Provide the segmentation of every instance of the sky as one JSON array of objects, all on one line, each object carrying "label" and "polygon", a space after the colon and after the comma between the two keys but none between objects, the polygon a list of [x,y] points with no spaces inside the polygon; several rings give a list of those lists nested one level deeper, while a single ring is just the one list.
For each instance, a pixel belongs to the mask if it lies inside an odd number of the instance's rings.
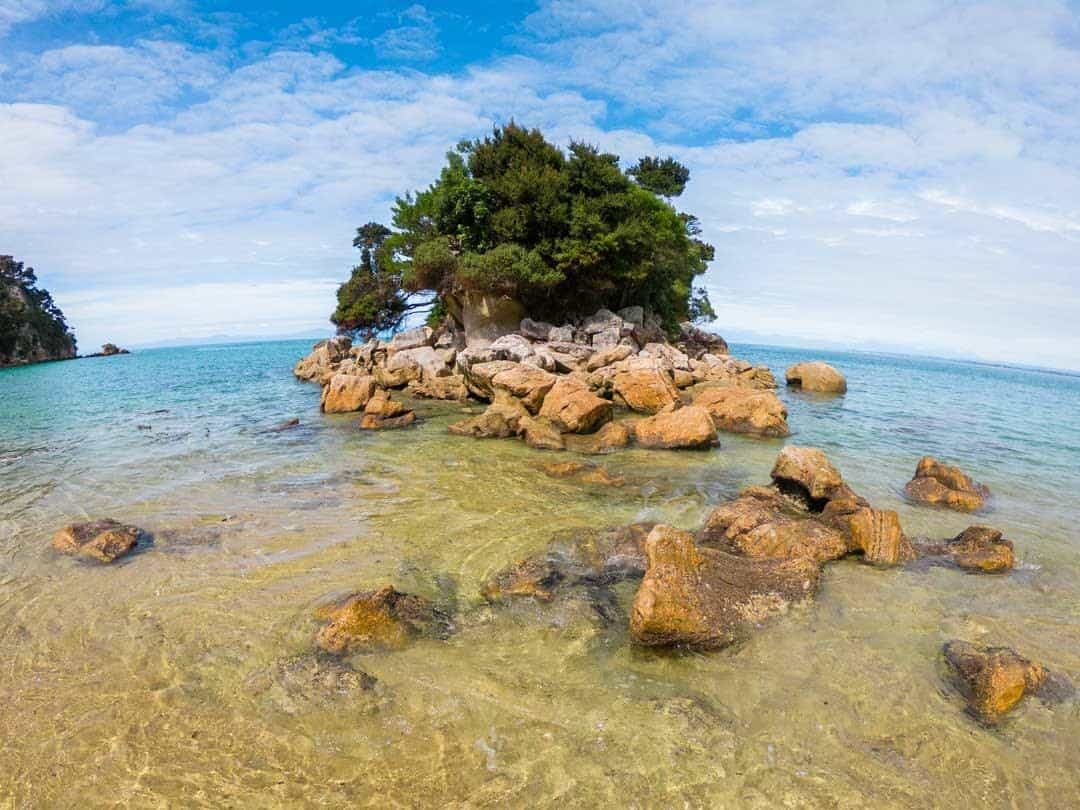
[{"label": "sky", "polygon": [[511,120],[540,128],[559,145],[582,139],[620,155],[626,166],[645,154],[674,155],[692,170],[678,207],[698,215],[717,256],[704,280],[718,316],[712,327],[730,340],[896,351],[1080,370],[1080,2],[853,1],[557,0],[448,3],[198,0],[0,0],[0,248],[33,266],[72,324],[85,352],[106,341],[135,346],[168,340],[328,333],[335,289],[358,258],[350,243],[357,224],[387,220],[395,196],[430,183],[452,145]]}]

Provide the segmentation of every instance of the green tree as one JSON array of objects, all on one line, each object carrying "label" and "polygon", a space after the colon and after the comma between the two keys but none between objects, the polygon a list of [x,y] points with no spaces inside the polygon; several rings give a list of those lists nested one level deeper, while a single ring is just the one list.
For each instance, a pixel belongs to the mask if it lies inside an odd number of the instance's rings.
[{"label": "green tree", "polygon": [[657,157],[643,157],[628,171],[629,175],[635,179],[638,184],[656,194],[669,198],[680,196],[684,190],[690,175],[689,169],[671,157],[663,158]]},{"label": "green tree", "polygon": [[63,356],[69,348],[74,353],[75,339],[60,308],[56,305],[48,291],[38,287],[35,271],[8,255],[0,255],[0,359],[30,356],[38,345],[50,356]]},{"label": "green tree", "polygon": [[[511,123],[480,140],[462,142],[450,154],[437,180],[425,190],[399,198],[393,207],[392,233],[372,223],[359,229],[355,245],[369,252],[340,291],[333,321],[346,330],[382,331],[398,326],[412,307],[435,305],[435,311],[456,311],[468,292],[495,293],[516,298],[534,318],[558,319],[586,314],[602,306],[613,309],[640,304],[658,315],[671,330],[681,321],[712,313],[703,289],[692,285],[713,257],[713,248],[699,239],[700,229],[694,217],[677,212],[665,198],[680,194],[690,172],[672,159],[645,158],[627,173],[620,168],[618,156],[576,141],[565,152],[548,142],[537,129],[528,130]],[[420,304],[412,298],[427,295]]]}]

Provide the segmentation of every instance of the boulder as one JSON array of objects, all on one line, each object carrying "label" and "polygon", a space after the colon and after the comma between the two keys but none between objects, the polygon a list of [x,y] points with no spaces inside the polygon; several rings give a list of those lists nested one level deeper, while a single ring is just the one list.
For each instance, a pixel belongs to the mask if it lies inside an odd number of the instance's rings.
[{"label": "boulder", "polygon": [[324,413],[346,413],[361,410],[366,405],[378,388],[375,378],[369,375],[361,376],[341,374],[336,374],[323,389],[320,407]]},{"label": "boulder", "polygon": [[975,482],[957,467],[946,465],[934,458],[928,456],[922,458],[919,462],[914,476],[905,487],[905,492],[910,499],[922,503],[943,506],[957,511],[970,512],[982,508],[989,496],[989,489],[983,485]]},{"label": "boulder", "polygon": [[804,499],[808,508],[812,511],[820,512],[828,501],[841,497],[853,495],[839,472],[829,461],[824,451],[815,448],[786,445],[780,452],[770,474],[780,491]]},{"label": "boulder", "polygon": [[718,386],[704,390],[694,398],[693,404],[707,409],[712,417],[715,425],[721,431],[765,437],[784,437],[790,434],[787,422],[787,409],[773,392],[756,390],[737,386]]},{"label": "boulder", "polygon": [[491,405],[481,414],[450,425],[448,429],[452,434],[480,438],[507,438],[519,435],[522,431],[522,420],[528,417],[528,413],[522,405],[510,402],[499,402]]},{"label": "boulder", "polygon": [[421,379],[423,375],[423,368],[412,355],[410,350],[403,350],[388,356],[385,363],[375,365],[372,370],[372,375],[380,387],[388,389],[397,389],[405,387],[410,382]]},{"label": "boulder", "polygon": [[471,365],[463,365],[459,356],[458,368],[462,370],[466,384],[471,393],[481,399],[490,400],[494,399],[494,389],[492,385],[492,381],[495,375],[502,371],[518,368],[519,364],[513,361],[503,360],[476,363]]},{"label": "boulder", "polygon": [[559,364],[554,354],[548,350],[543,345],[539,345],[533,354],[527,357],[523,362],[548,372],[554,372],[559,370]]},{"label": "boulder", "polygon": [[527,445],[535,449],[552,450],[563,450],[565,446],[562,434],[547,421],[529,416],[522,416],[519,421],[519,429]]},{"label": "boulder", "polygon": [[653,414],[674,406],[678,400],[678,392],[668,375],[657,366],[649,367],[636,366],[632,369],[616,373],[612,380],[612,388],[616,401],[634,411]]},{"label": "boulder", "polygon": [[591,393],[585,384],[573,378],[566,377],[558,379],[547,394],[538,414],[564,433],[592,433],[612,418],[613,408],[611,402],[600,398]]},{"label": "boulder", "polygon": [[785,559],[804,558],[820,563],[844,557],[849,550],[847,541],[840,531],[810,517],[771,488],[756,487],[745,491],[739,498],[716,507],[707,518],[699,536],[699,541],[702,545],[750,557]]},{"label": "boulder", "polygon": [[619,344],[608,347],[596,352],[586,363],[586,370],[591,372],[625,359],[633,354],[633,348],[625,344]]},{"label": "boulder", "polygon": [[986,526],[976,525],[968,528],[955,537],[938,543],[923,542],[916,545],[919,555],[939,557],[965,570],[983,573],[1006,573],[1014,567],[1015,559],[1013,542],[1004,538],[1001,531]]},{"label": "boulder", "polygon": [[704,354],[727,355],[729,350],[725,340],[720,336],[699,328],[688,322],[680,323],[680,332],[679,345],[688,356],[695,359],[701,358]]},{"label": "boulder", "polygon": [[410,394],[419,398],[455,401],[465,401],[469,395],[469,391],[466,385],[464,376],[460,374],[451,375],[434,378],[427,378],[409,383],[408,388]]},{"label": "boulder", "polygon": [[865,561],[880,565],[896,565],[912,560],[917,556],[911,544],[903,533],[897,512],[890,510],[879,510],[866,507],[861,507],[842,518],[841,523],[846,528],[849,544],[853,550],[861,551]]},{"label": "boulder", "polygon": [[520,363],[534,354],[535,349],[528,339],[518,334],[508,334],[495,340],[487,347],[493,356],[495,360],[509,360]]},{"label": "boulder", "polygon": [[645,345],[641,350],[641,355],[654,358],[661,363],[663,368],[670,370],[679,370],[690,371],[690,358],[683,352],[667,343],[653,342]]},{"label": "boulder", "polygon": [[531,365],[519,364],[512,368],[508,367],[500,370],[491,377],[490,385],[493,392],[503,391],[520,400],[531,414],[538,413],[545,397],[558,380],[555,375]]},{"label": "boulder", "polygon": [[550,339],[550,333],[555,327],[551,324],[543,322],[538,322],[529,318],[525,318],[520,321],[518,332],[523,336],[532,340],[539,341],[546,341]]},{"label": "boulder", "polygon": [[388,370],[415,366],[420,368],[420,377],[427,379],[449,376],[452,372],[447,360],[447,352],[428,346],[400,350],[388,357],[386,364]]},{"label": "boulder", "polygon": [[417,417],[414,411],[407,410],[402,413],[393,417],[384,417],[365,413],[358,424],[359,428],[367,430],[383,430],[398,429],[407,427],[415,422]]},{"label": "boulder", "polygon": [[631,639],[636,643],[651,646],[683,646],[699,649],[716,649],[732,643],[742,634],[773,615],[785,612],[789,605],[810,596],[816,588],[819,576],[819,566],[807,559],[782,560],[745,558],[710,548],[696,548],[692,534],[661,524],[654,528],[646,540],[647,569],[633,601],[630,626]]},{"label": "boulder", "polygon": [[482,348],[491,344],[495,340],[516,330],[524,316],[524,309],[520,303],[514,299],[496,294],[469,291],[459,300],[448,296],[444,299],[451,312],[463,326],[466,346]]},{"label": "boulder", "polygon": [[626,323],[634,327],[640,327],[644,326],[645,315],[644,310],[641,306],[629,306],[618,311],[617,315]]},{"label": "boulder", "polygon": [[568,434],[564,439],[566,446],[575,452],[594,455],[610,453],[627,446],[631,440],[631,431],[626,423],[613,421],[605,424],[594,433],[585,435],[574,435]]},{"label": "boulder", "polygon": [[786,382],[788,386],[806,391],[825,393],[846,393],[847,385],[844,375],[830,365],[821,361],[809,361],[795,364],[786,370]]},{"label": "boulder", "polygon": [[659,414],[637,421],[633,425],[634,437],[638,444],[645,448],[666,449],[691,449],[712,447],[716,442],[716,430],[708,410],[702,407],[690,406],[673,411]]},{"label": "boulder", "polygon": [[142,531],[136,527],[122,524],[112,519],[103,519],[94,521],[72,524],[58,531],[52,539],[52,547],[57,551],[67,555],[84,557],[104,563],[110,563],[132,551],[136,546]]},{"label": "boulder", "polygon": [[584,319],[580,327],[583,332],[590,336],[607,331],[613,331],[620,334],[624,324],[623,320],[617,315],[609,310],[602,308],[592,315]]},{"label": "boulder", "polygon": [[574,327],[571,325],[564,325],[559,327],[552,327],[546,339],[552,343],[574,343]]},{"label": "boulder", "polygon": [[547,349],[557,354],[569,355],[574,358],[577,362],[584,363],[595,353],[595,349],[590,346],[570,341],[550,341],[547,347]]},{"label": "boulder", "polygon": [[331,378],[336,370],[336,366],[346,358],[351,348],[351,339],[345,336],[337,336],[328,340],[321,341],[314,345],[311,353],[299,361],[294,368],[294,375],[301,379],[318,381],[322,385]]},{"label": "boulder", "polygon": [[977,646],[966,641],[952,640],[943,646],[944,659],[951,671],[955,685],[968,702],[967,712],[985,725],[995,725],[1028,694],[1036,694],[1049,702],[1073,696],[1074,690],[1068,679],[1059,674],[1050,672],[1041,665],[1021,656],[1008,647]]},{"label": "boulder", "polygon": [[618,345],[622,337],[622,332],[616,328],[608,328],[596,333],[591,336],[591,344],[593,348],[599,350],[612,347]]},{"label": "boulder", "polygon": [[424,597],[398,592],[389,584],[377,590],[359,592],[340,601],[316,610],[316,617],[326,622],[317,635],[316,642],[321,649],[334,654],[352,652],[401,649],[417,636],[445,637],[451,630],[449,616]]},{"label": "boulder", "polygon": [[427,326],[422,326],[400,332],[392,336],[389,345],[389,351],[393,352],[433,346],[435,341],[434,330]]}]

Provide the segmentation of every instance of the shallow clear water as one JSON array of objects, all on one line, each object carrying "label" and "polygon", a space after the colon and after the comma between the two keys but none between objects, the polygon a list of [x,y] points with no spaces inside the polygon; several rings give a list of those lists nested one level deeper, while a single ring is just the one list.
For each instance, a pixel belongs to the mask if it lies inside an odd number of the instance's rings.
[{"label": "shallow clear water", "polygon": [[[552,456],[509,441],[479,442],[445,433],[461,406],[419,402],[420,426],[383,435],[357,431],[354,416],[320,416],[317,387],[293,381],[289,369],[308,344],[293,342],[177,349],[0,371],[0,806],[249,806],[367,804],[414,806],[1076,807],[1080,802],[1080,708],[1029,701],[996,731],[975,726],[942,679],[939,646],[950,637],[1011,646],[1080,681],[1080,377],[932,360],[743,347],[734,351],[779,373],[794,360],[823,356],[848,374],[849,395],[829,400],[786,393],[795,442],[824,447],[854,487],[879,507],[897,508],[909,535],[951,536],[973,521],[962,515],[906,505],[899,492],[924,452],[958,463],[993,489],[993,511],[976,519],[1003,528],[1016,543],[1022,567],[1008,578],[978,577],[947,570],[878,570],[850,560],[828,566],[817,600],[774,622],[739,647],[710,655],[658,654],[629,646],[624,619],[606,624],[585,600],[491,608],[476,595],[484,577],[545,544],[556,531],[656,519],[694,528],[714,504],[749,483],[764,482],[781,442],[724,437],[722,449],[705,453],[623,452],[600,462],[629,481],[615,490],[548,478],[538,467]],[[400,653],[355,656],[349,662],[379,678],[373,692],[337,692],[304,675],[312,664],[313,608],[329,597],[385,583],[457,604],[456,633],[446,641],[422,640]],[[52,554],[48,539],[66,522],[109,515],[152,530],[154,545],[113,566],[90,566]],[[302,426],[279,434],[265,430],[295,415]],[[628,582],[616,593],[625,612],[635,587]]]}]

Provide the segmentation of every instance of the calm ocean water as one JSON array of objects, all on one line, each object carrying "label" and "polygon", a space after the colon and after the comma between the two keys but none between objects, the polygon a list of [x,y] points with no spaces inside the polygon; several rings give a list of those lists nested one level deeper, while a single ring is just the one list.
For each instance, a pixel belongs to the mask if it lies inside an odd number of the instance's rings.
[{"label": "calm ocean water", "polygon": [[[631,649],[623,626],[603,626],[581,606],[490,608],[477,599],[479,584],[489,573],[541,547],[555,530],[653,519],[693,528],[716,502],[766,477],[781,443],[722,436],[722,448],[705,454],[623,452],[602,461],[630,483],[616,492],[547,479],[537,468],[544,455],[513,442],[481,442],[449,436],[444,426],[461,415],[459,405],[418,403],[422,423],[414,430],[376,435],[356,431],[354,417],[319,414],[318,387],[293,380],[290,370],[308,341],[168,349],[0,371],[0,642],[5,650],[0,698],[0,808],[102,802],[262,805],[393,799],[404,805],[509,803],[644,806],[668,803],[870,807],[952,806],[977,799],[984,806],[1076,807],[1080,717],[1075,704],[1050,708],[1033,701],[997,732],[973,726],[942,681],[936,652],[948,637],[1006,644],[1080,679],[1080,377],[1033,370],[893,356],[734,345],[734,354],[782,371],[798,359],[826,359],[848,375],[849,394],[827,399],[779,391],[789,408],[793,443],[824,447],[853,487],[879,507],[897,509],[909,535],[951,536],[973,521],[999,526],[1016,542],[1021,569],[1005,579],[967,576],[951,571],[881,571],[849,561],[830,566],[818,601],[771,626],[744,646],[711,656],[660,656]],[[296,682],[288,663],[311,655],[312,607],[332,595],[382,583],[458,601],[460,630],[450,639],[353,662],[379,679],[377,695],[344,695]],[[50,553],[49,536],[67,522],[102,515],[137,523],[155,533],[154,545],[113,568],[86,566]],[[991,512],[976,518],[905,504],[899,492],[924,453],[960,465],[994,492]],[[301,426],[281,433],[268,429],[295,416]]]}]

